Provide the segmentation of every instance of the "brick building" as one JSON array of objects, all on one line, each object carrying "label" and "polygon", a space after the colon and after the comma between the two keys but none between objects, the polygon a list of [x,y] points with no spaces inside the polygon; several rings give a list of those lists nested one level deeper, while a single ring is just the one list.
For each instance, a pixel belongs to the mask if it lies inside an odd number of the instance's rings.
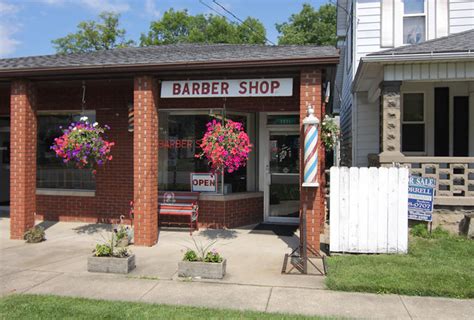
[{"label": "brick building", "polygon": [[[254,147],[247,166],[233,173],[219,177],[217,191],[200,194],[200,224],[212,228],[231,228],[266,221],[273,222],[298,223],[304,202],[307,206],[307,242],[319,249],[319,231],[324,218],[324,149],[319,150],[319,188],[301,188],[302,169],[300,134],[308,105],[312,105],[318,118],[324,117],[325,107],[322,94],[324,84],[331,80],[338,57],[337,51],[332,47],[291,46],[204,45],[172,45],[155,47],[119,49],[93,53],[0,59],[0,159],[1,169],[0,202],[10,205],[11,237],[18,240],[36,219],[91,222],[116,222],[120,216],[128,213],[131,199],[135,204],[135,242],[139,245],[154,245],[158,238],[158,191],[190,191],[190,173],[209,171],[207,163],[193,156],[199,151],[196,143],[203,135],[206,123],[214,117],[225,117],[243,123]],[[59,128],[77,120],[82,116],[111,127],[108,136],[114,142],[113,159],[93,175],[88,171],[69,167],[56,159],[50,148],[53,139],[61,133]]]}]

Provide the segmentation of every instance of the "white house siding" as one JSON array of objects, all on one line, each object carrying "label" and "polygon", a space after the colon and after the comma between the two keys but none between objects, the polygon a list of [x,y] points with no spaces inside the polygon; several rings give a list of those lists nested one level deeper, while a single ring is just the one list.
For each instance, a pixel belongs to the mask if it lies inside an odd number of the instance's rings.
[{"label": "white house siding", "polygon": [[[352,122],[355,127],[353,141],[353,166],[368,166],[368,154],[373,153],[379,153],[379,110],[378,103],[369,103],[367,100],[367,92],[362,92],[357,94],[353,104],[353,111],[356,113]],[[355,12],[357,18],[355,22],[356,30],[354,35],[355,41],[355,64],[353,72],[354,78],[360,59],[370,53],[382,50],[381,43],[381,0],[358,0],[356,4]]]},{"label": "white house siding", "polygon": [[357,130],[356,143],[357,147],[354,152],[354,164],[357,166],[368,166],[368,155],[372,153],[377,154],[379,153],[379,102],[369,103],[367,96],[367,92],[358,92],[356,94],[357,116],[355,120]]},{"label": "white house siding", "polygon": [[353,74],[354,75],[357,69],[360,59],[370,53],[382,50],[381,45],[381,4],[380,0],[359,0],[356,2],[355,15],[355,26],[356,28],[354,33],[355,47],[355,59],[356,63]]},{"label": "white house siding", "polygon": [[474,0],[449,0],[449,33],[451,34],[464,31],[469,30],[474,28]]}]

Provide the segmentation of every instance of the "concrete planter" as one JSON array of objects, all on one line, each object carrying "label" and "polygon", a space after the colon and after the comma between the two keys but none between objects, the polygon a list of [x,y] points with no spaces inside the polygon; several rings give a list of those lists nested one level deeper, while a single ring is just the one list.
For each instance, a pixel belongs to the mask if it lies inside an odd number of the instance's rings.
[{"label": "concrete planter", "polygon": [[128,257],[123,258],[109,257],[100,257],[92,256],[88,257],[88,264],[87,268],[89,272],[113,273],[126,274],[135,268],[135,255],[133,254]]},{"label": "concrete planter", "polygon": [[208,279],[221,279],[224,277],[226,270],[226,258],[220,263],[198,262],[180,261],[178,264],[178,275],[181,277],[198,277]]}]

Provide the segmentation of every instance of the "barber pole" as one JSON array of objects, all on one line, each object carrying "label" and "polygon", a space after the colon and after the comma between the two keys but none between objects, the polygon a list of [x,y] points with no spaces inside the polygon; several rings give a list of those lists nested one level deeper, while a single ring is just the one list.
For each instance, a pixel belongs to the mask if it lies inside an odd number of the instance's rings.
[{"label": "barber pole", "polygon": [[314,109],[310,104],[308,107],[308,113],[307,117],[303,120],[304,130],[304,179],[302,186],[305,187],[318,187],[319,185],[317,180],[318,168],[318,151],[319,147],[318,140],[319,142],[318,132],[319,120],[314,114]]}]

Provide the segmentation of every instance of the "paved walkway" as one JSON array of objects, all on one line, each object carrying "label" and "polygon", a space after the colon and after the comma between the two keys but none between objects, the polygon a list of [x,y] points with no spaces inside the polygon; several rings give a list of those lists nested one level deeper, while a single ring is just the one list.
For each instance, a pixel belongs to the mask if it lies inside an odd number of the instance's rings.
[{"label": "paved walkway", "polygon": [[179,242],[188,237],[184,232],[162,232],[159,244],[152,248],[133,248],[137,258],[137,269],[129,275],[95,274],[86,272],[86,259],[98,234],[107,230],[108,226],[60,223],[52,225],[47,229],[48,240],[44,243],[27,245],[22,241],[8,240],[7,218],[0,218],[0,295],[16,293],[51,294],[113,300],[142,301],[152,303],[199,306],[234,309],[354,318],[413,319],[471,319],[474,314],[474,300],[465,300],[337,292],[324,290],[323,277],[279,274],[283,255],[291,246],[291,240],[263,234],[253,234],[246,230],[235,230],[233,234],[205,232],[200,234],[197,239],[217,238],[228,242],[220,246],[229,259],[229,274],[224,281],[183,281],[176,278],[176,264],[181,255]]}]

